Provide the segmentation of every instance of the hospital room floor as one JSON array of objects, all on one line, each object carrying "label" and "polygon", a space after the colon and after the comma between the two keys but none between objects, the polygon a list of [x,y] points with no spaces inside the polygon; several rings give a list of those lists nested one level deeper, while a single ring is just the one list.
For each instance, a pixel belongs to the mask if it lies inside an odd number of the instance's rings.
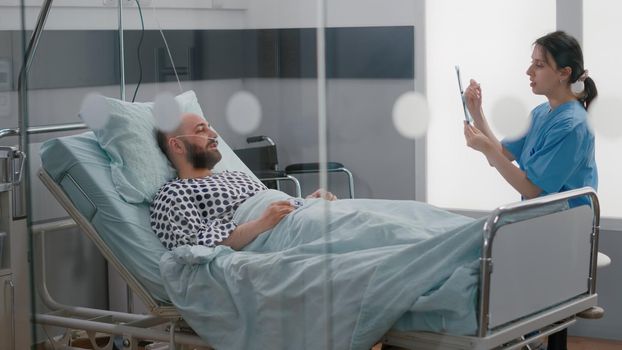
[{"label": "hospital room floor", "polygon": [[[622,341],[617,341],[598,339],[594,338],[576,337],[568,337],[568,350],[622,350]],[[381,350],[381,345],[377,345],[372,348],[372,350]]]},{"label": "hospital room floor", "polygon": [[590,350],[594,349],[603,350],[622,350],[622,341],[617,341],[597,339],[593,338],[573,337],[569,337],[568,346],[568,350]]}]

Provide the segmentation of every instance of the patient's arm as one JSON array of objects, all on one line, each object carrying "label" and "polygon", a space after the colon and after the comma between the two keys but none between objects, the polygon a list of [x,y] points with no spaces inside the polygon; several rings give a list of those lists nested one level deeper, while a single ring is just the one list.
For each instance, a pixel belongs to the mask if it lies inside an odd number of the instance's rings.
[{"label": "patient's arm", "polygon": [[224,240],[220,243],[231,247],[236,250],[242,249],[262,233],[274,227],[288,214],[295,209],[289,201],[276,201],[278,202],[271,203],[261,216],[257,219],[245,223],[237,226],[230,234],[228,238]]}]

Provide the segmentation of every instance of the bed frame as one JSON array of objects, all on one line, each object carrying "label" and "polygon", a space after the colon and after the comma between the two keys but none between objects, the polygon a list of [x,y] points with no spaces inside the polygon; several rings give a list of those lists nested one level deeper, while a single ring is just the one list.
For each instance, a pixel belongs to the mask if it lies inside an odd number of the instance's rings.
[{"label": "bed frame", "polygon": [[[187,326],[174,306],[157,301],[147,290],[123,265],[99,235],[93,226],[76,208],[60,186],[49,176],[45,170],[41,169],[38,174],[40,179],[68,213],[73,220],[66,220],[54,223],[33,226],[35,256],[34,261],[38,273],[35,277],[36,287],[43,302],[52,311],[48,313],[36,313],[33,321],[45,327],[61,327],[66,330],[61,338],[47,337],[55,349],[70,349],[69,346],[72,330],[85,330],[95,350],[112,350],[114,336],[123,336],[122,345],[124,350],[137,350],[139,342],[143,340],[169,343],[169,349],[176,349],[175,345],[181,345],[181,349],[211,349],[207,343],[199,337]],[[62,229],[73,227],[77,224],[99,250],[105,258],[119,273],[133,293],[139,297],[151,314],[144,315],[63,305],[55,301],[46,288],[44,234]],[[94,342],[97,334],[111,335],[110,340],[105,346],[101,347]]]},{"label": "bed frame", "polygon": [[[519,349],[538,337],[542,337],[566,328],[575,322],[576,315],[597,305],[596,284],[596,261],[598,249],[599,217],[598,199],[593,189],[584,188],[508,205],[497,209],[489,216],[483,230],[482,250],[480,260],[480,287],[478,307],[479,326],[477,336],[459,336],[448,334],[421,332],[389,332],[381,339],[382,343],[402,348],[423,350],[444,349]],[[96,333],[123,336],[123,349],[137,349],[138,340],[169,342],[172,350],[176,344],[189,349],[197,347],[209,349],[209,345],[185,327],[182,319],[174,306],[158,302],[123,265],[105,243],[90,223],[74,206],[63,190],[44,170],[39,170],[39,177],[66,210],[73,220],[33,227],[35,235],[36,260],[40,265],[36,283],[43,301],[52,312],[45,314],[35,314],[34,321],[42,325],[66,328],[65,336],[60,339],[50,339],[58,349],[67,348],[72,328],[86,330],[93,343]],[[74,225],[74,221],[95,244],[109,263],[115,268],[148,308],[152,315],[140,315],[68,306],[55,302],[49,294],[45,285],[43,233]],[[564,205],[570,199],[589,196],[592,204],[569,209]],[[112,349],[111,341],[107,346],[94,349]],[[524,338],[524,334],[535,334],[529,338]]]},{"label": "bed frame", "polygon": [[[484,236],[480,261],[480,281],[477,336],[458,336],[421,332],[389,332],[383,339],[383,343],[414,350],[454,349],[520,349],[536,339],[562,330],[573,324],[581,313],[594,313],[602,315],[602,309],[597,307],[596,280],[600,211],[597,195],[592,188],[587,187],[512,204],[498,208],[489,216],[484,228]],[[580,206],[565,210],[564,205],[570,199],[575,199],[580,197],[590,197],[591,206]],[[538,210],[556,206],[562,210],[540,215],[536,214]]]}]

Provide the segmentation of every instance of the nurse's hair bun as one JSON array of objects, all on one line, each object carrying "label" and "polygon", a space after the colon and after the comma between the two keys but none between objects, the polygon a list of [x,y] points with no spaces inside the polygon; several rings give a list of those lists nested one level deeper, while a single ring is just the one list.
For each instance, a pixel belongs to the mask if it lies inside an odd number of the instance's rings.
[{"label": "nurse's hair bun", "polygon": [[574,83],[572,83],[570,87],[573,94],[576,95],[582,95],[585,90],[585,86],[584,82],[588,77],[588,70],[584,70],[584,71]]}]

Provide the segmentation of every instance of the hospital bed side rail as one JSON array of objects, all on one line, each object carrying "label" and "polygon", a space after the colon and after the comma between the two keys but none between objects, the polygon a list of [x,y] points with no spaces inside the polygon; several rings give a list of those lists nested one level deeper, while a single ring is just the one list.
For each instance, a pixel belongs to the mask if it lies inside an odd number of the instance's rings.
[{"label": "hospital bed side rail", "polygon": [[[189,329],[174,306],[156,301],[137,279],[124,267],[97,233],[88,220],[78,211],[59,185],[50,177],[45,170],[39,169],[39,177],[44,184],[67,211],[73,220],[68,219],[42,224],[33,225],[32,230],[35,236],[35,261],[39,266],[35,281],[41,299],[52,312],[45,314],[39,313],[33,316],[35,322],[45,327],[65,327],[67,331],[61,340],[49,339],[56,346],[60,346],[68,341],[70,329],[86,330],[93,345],[95,332],[123,336],[124,349],[137,349],[138,340],[146,340],[166,342],[173,344],[187,345],[204,349],[212,349],[205,341],[193,333],[187,334]],[[54,300],[47,289],[45,274],[45,261],[44,234],[51,231],[72,228],[76,223],[97,247],[108,262],[112,264],[131,289],[140,297],[151,313],[150,315],[143,315],[82,307],[64,305]],[[161,325],[169,323],[168,330],[162,330]],[[181,333],[179,329],[185,329],[186,333]]]},{"label": "hospital bed side rail", "polygon": [[173,318],[180,316],[174,306],[161,303],[155,300],[142,284],[127,270],[99,235],[88,220],[74,207],[71,201],[65,193],[60,187],[49,175],[44,169],[39,169],[39,177],[44,184],[50,191],[72,218],[93,242],[104,256],[108,262],[112,264],[131,288],[141,299],[152,313],[156,314],[163,317],[169,317]]},{"label": "hospital bed side rail", "polygon": [[[22,141],[26,139],[28,135],[81,130],[89,129],[87,125],[83,123],[67,123],[69,124],[49,125],[19,128],[6,128],[0,129],[0,139],[12,136],[18,136],[20,140],[20,152],[25,159],[27,146],[21,145]],[[13,212],[12,214],[14,219],[20,219],[26,216],[26,186],[28,186],[28,181],[20,181],[24,174],[28,169],[24,168],[16,172],[11,176],[21,179],[14,186],[12,193]],[[25,134],[21,130],[26,130]],[[22,161],[22,165],[26,162]]]},{"label": "hospital bed side rail", "polygon": [[[70,123],[66,124],[52,125],[47,125],[30,127],[26,130],[29,135],[36,134],[40,134],[56,132],[71,131],[80,130],[84,130],[89,129],[87,125],[83,123]],[[0,130],[0,139],[10,136],[17,136],[21,135],[20,129],[16,128],[5,128]]]},{"label": "hospital bed side rail", "polygon": [[[75,227],[76,223],[70,219],[49,223],[33,225],[32,230],[34,237],[34,256],[33,263],[37,265],[35,283],[40,297],[44,304],[52,312],[45,313],[37,312],[33,318],[34,322],[42,326],[54,349],[65,349],[70,340],[72,329],[85,330],[92,345],[96,346],[95,334],[100,333],[122,336],[127,349],[135,349],[139,340],[146,340],[203,347],[208,348],[207,344],[199,337],[193,334],[176,334],[177,326],[184,321],[179,317],[173,318],[163,318],[157,315],[145,315],[65,305],[60,303],[53,299],[48,290],[46,281],[45,244],[44,234],[51,232]],[[66,329],[65,334],[59,338],[50,336],[53,332],[48,331],[47,327],[62,327]],[[162,330],[162,325],[168,324],[169,331]],[[98,345],[97,349],[109,349]],[[110,341],[108,346],[113,345]]]}]

